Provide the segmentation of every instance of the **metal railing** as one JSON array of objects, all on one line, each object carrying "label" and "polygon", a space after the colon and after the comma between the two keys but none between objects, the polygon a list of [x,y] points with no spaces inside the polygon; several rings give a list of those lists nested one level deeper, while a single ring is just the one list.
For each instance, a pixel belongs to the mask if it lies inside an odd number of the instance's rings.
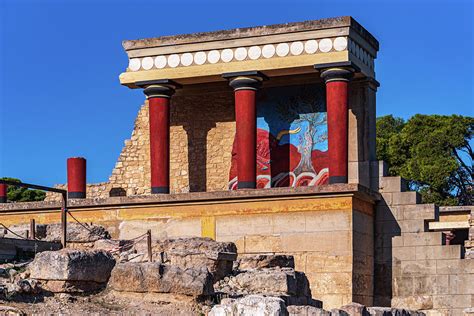
[{"label": "metal railing", "polygon": [[0,179],[0,184],[4,184],[9,186],[13,186],[22,187],[41,190],[43,191],[47,191],[56,193],[61,194],[62,198],[61,205],[61,243],[63,248],[66,248],[67,238],[67,190],[50,187],[27,183],[4,180]]}]

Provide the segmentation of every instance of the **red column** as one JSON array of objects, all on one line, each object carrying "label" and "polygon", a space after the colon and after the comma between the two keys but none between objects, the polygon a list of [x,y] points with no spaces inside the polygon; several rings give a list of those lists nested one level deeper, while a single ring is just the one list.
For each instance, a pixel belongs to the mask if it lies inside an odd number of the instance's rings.
[{"label": "red column", "polygon": [[86,159],[81,157],[73,157],[67,159],[67,174],[68,194],[68,198],[86,198]]},{"label": "red column", "polygon": [[169,131],[170,125],[170,96],[174,93],[175,85],[167,84],[148,85],[143,92],[148,96],[149,106],[149,127],[150,149],[151,190],[152,194],[165,194],[169,193],[170,183],[170,135]]},{"label": "red column", "polygon": [[341,68],[332,68],[326,70],[321,73],[321,77],[325,79],[326,85],[327,122],[328,128],[329,181],[329,183],[348,183],[348,83],[353,74],[352,70]]},{"label": "red column", "polygon": [[256,100],[255,102],[256,93],[262,82],[266,77],[259,72],[255,71],[223,74],[223,77],[230,80],[229,84],[234,89],[235,99],[236,131],[237,157],[238,189],[251,189],[256,188]]},{"label": "red column", "polygon": [[235,90],[235,104],[236,126],[237,156],[238,162],[237,166],[238,170],[238,188],[256,188],[256,105],[255,100],[256,90]]},{"label": "red column", "polygon": [[7,201],[7,185],[5,184],[0,184],[0,203],[6,203]]}]

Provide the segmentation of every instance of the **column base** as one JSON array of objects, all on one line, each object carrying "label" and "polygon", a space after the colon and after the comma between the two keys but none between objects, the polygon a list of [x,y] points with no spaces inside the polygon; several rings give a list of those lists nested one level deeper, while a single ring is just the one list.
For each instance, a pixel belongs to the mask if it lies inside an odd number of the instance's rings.
[{"label": "column base", "polygon": [[68,198],[75,199],[79,199],[86,198],[86,193],[84,192],[68,192]]},{"label": "column base", "polygon": [[151,189],[151,193],[154,194],[169,194],[169,191],[170,193],[169,187],[152,187]]},{"label": "column base", "polygon": [[255,189],[256,187],[256,182],[252,181],[247,181],[245,182],[238,182],[238,186],[237,184],[238,189]]},{"label": "column base", "polygon": [[348,180],[347,176],[330,176],[329,179],[329,184],[343,183],[347,183],[348,181]]}]

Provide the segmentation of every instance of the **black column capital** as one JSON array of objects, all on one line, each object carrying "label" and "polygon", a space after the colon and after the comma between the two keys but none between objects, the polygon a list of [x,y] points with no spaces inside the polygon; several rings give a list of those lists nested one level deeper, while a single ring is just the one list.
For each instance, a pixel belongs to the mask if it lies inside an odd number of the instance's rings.
[{"label": "black column capital", "polygon": [[176,89],[180,88],[182,86],[172,80],[166,79],[161,79],[163,80],[145,81],[135,82],[136,85],[144,88],[144,94],[149,98],[154,98],[158,97],[165,98],[170,98],[174,94]]},{"label": "black column capital", "polygon": [[343,81],[347,82],[351,80],[353,78],[354,74],[354,70],[350,68],[329,68],[324,70],[323,70],[320,75],[321,77],[326,83],[336,81]]},{"label": "black column capital", "polygon": [[242,90],[258,90],[261,86],[261,85],[264,80],[268,80],[268,77],[262,73],[258,71],[244,71],[242,72],[238,72],[226,73],[222,75],[222,77],[229,80],[229,84],[235,91]]},{"label": "black column capital", "polygon": [[320,75],[322,79],[326,82],[339,81],[350,81],[353,77],[355,72],[359,72],[360,68],[353,63],[349,61],[347,62],[339,62],[322,64],[318,64],[314,65],[315,69],[320,71]]}]

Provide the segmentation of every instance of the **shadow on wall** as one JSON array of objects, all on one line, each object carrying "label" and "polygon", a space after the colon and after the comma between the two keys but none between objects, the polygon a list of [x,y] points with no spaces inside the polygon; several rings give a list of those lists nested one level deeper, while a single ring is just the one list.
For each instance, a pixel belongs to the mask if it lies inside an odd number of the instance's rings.
[{"label": "shadow on wall", "polygon": [[224,123],[235,122],[234,103],[234,98],[232,89],[225,83],[217,85],[191,85],[185,86],[173,97],[171,107],[171,126],[182,126],[186,133],[187,137],[186,141],[188,145],[179,150],[183,150],[187,147],[189,190],[191,192],[203,192],[208,191],[208,169],[214,165],[217,158],[219,158],[224,162],[217,164],[226,166],[222,156],[222,147],[227,138],[233,138],[234,131],[230,130],[222,135],[222,129],[218,129],[214,134],[210,135],[211,131],[217,127],[219,123]]},{"label": "shadow on wall", "polygon": [[394,265],[392,262],[393,258],[392,249],[392,241],[394,236],[401,236],[401,229],[389,206],[383,198],[379,202],[376,209],[374,224],[375,238],[375,246],[374,253],[375,257],[374,268],[374,306],[384,306],[391,307],[392,289],[392,269]]}]

